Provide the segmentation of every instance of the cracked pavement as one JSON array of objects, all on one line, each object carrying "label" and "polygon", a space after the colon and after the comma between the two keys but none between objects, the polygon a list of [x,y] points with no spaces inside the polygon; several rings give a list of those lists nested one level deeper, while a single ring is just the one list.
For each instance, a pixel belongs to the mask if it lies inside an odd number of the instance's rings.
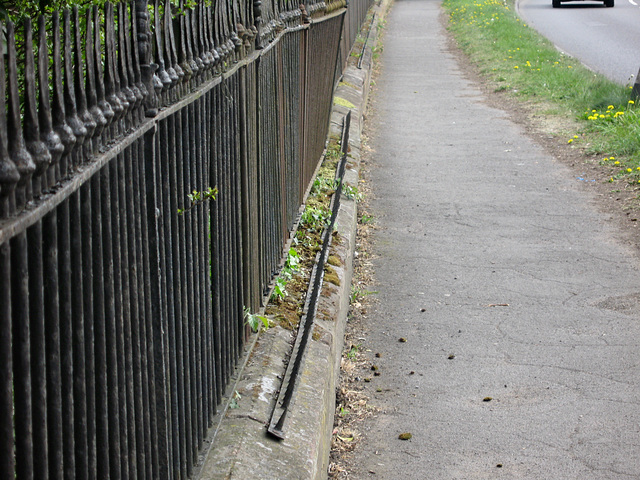
[{"label": "cracked pavement", "polygon": [[[463,76],[454,56],[448,52],[437,0],[397,0],[389,13],[381,65],[366,124],[371,146],[372,210],[376,216],[375,259],[377,301],[368,313],[368,333],[363,344],[381,374],[362,384],[372,403],[384,411],[363,425],[363,440],[350,463],[353,478],[460,479],[640,479],[640,261],[636,250],[621,242],[615,224],[597,208],[595,195],[566,167],[533,142],[506,112],[487,106],[479,88]],[[413,433],[408,442],[397,439],[402,432]]]}]

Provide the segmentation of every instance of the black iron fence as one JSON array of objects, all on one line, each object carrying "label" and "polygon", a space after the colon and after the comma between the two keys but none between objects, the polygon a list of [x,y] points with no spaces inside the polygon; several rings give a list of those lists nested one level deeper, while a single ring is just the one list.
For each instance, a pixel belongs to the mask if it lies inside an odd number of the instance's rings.
[{"label": "black iron fence", "polygon": [[0,478],[188,478],[245,341],[244,308],[257,311],[280,264],[283,250],[324,148],[337,68],[341,68],[371,0],[353,0],[347,9],[345,2],[221,1],[189,7],[140,1],[70,10],[14,25],[5,23],[6,55],[0,55]]}]

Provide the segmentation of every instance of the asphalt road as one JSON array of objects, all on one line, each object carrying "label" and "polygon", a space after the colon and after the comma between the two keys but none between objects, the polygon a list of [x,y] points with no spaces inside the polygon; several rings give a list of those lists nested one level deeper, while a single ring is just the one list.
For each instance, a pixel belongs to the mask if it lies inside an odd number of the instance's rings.
[{"label": "asphalt road", "polygon": [[518,0],[517,9],[521,17],[531,26],[555,44],[558,49],[576,58],[593,70],[603,74],[612,80],[623,85],[633,84],[640,67],[640,7],[636,0],[616,0],[615,8],[605,8],[602,2],[584,1],[563,3],[560,8],[552,8],[551,0]]},{"label": "asphalt road", "polygon": [[[366,123],[372,149],[372,210],[378,222],[373,250],[378,302],[368,311],[368,331],[361,344],[380,374],[361,384],[371,403],[383,411],[360,428],[365,438],[355,453],[350,479],[458,479],[615,480],[640,479],[640,260],[636,251],[620,241],[620,232],[596,206],[595,194],[568,169],[540,149],[503,111],[488,107],[478,86],[465,78],[447,47],[438,0],[396,0],[388,19],[381,65]],[[399,440],[400,433],[412,433],[411,440]]]}]

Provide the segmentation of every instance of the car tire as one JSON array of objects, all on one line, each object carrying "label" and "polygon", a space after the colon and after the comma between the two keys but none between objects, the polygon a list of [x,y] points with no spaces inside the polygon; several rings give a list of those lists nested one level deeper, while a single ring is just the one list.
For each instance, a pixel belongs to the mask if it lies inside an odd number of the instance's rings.
[{"label": "car tire", "polygon": [[[552,0],[552,7],[555,8],[559,8],[561,5],[561,0]],[[605,0],[608,1],[614,1],[612,0]]]},{"label": "car tire", "polygon": [[614,7],[614,0],[604,0],[604,6],[607,7]]}]

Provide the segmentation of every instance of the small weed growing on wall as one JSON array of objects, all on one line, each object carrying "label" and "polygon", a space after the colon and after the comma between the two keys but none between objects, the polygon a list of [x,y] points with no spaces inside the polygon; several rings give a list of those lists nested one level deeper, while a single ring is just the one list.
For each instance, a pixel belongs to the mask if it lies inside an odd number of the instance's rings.
[{"label": "small weed growing on wall", "polygon": [[294,273],[298,272],[300,268],[300,258],[298,253],[292,246],[289,250],[284,267],[278,276],[276,280],[272,296],[272,300],[283,300],[287,294],[287,284],[292,277]]},{"label": "small weed growing on wall", "polygon": [[244,307],[244,317],[245,323],[251,328],[253,332],[257,332],[261,330],[267,330],[269,327],[269,319],[265,316],[254,313],[251,313],[248,307]]},{"label": "small weed growing on wall", "polygon": [[190,202],[190,205],[183,209],[178,209],[178,214],[182,215],[186,212],[192,209],[196,206],[203,203],[208,200],[216,200],[217,193],[219,193],[217,187],[210,187],[202,191],[199,191],[195,189],[190,194],[186,195]]}]

